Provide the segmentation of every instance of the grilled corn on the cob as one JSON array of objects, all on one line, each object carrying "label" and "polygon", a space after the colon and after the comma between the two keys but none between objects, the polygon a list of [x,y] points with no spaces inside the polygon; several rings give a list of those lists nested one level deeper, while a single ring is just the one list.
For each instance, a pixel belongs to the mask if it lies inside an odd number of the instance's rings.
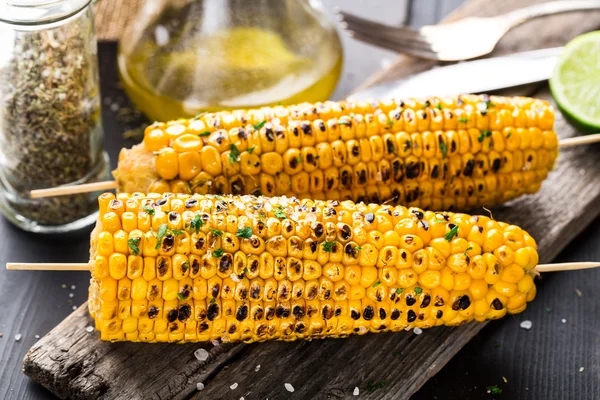
[{"label": "grilled corn on the cob", "polygon": [[103,339],[152,342],[244,341],[333,337],[441,325],[457,325],[473,320],[484,321],[523,311],[536,294],[532,272],[538,261],[535,240],[520,228],[482,216],[424,211],[416,208],[355,204],[350,201],[320,201],[242,196],[129,194],[101,195],[99,221],[92,238],[91,262],[92,268],[89,308]]},{"label": "grilled corn on the cob", "polygon": [[553,130],[554,114],[549,102],[523,97],[510,98],[467,95],[461,97],[381,102],[331,102],[208,114],[192,119],[153,124],[145,130],[144,143],[122,152],[115,176],[123,192],[172,192],[210,194],[232,194],[295,195],[301,198],[362,201],[377,203],[389,202],[435,210],[452,210],[494,205],[528,193],[536,192],[552,167],[558,153],[558,140]]}]

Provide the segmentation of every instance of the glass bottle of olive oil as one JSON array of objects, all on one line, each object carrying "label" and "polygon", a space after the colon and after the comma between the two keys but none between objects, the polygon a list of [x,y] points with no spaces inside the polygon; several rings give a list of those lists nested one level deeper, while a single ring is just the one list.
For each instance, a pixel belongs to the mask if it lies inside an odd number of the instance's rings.
[{"label": "glass bottle of olive oil", "polygon": [[333,91],[341,73],[343,54],[337,31],[325,15],[318,0],[161,0],[152,2],[146,2],[121,39],[118,62],[120,74],[125,90],[134,102],[150,119],[161,121],[193,116],[203,111],[213,111],[326,100]]}]

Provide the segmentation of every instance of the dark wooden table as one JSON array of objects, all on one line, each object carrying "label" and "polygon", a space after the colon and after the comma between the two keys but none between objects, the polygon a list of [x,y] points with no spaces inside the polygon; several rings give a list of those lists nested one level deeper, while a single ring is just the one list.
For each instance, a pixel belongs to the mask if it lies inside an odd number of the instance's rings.
[{"label": "dark wooden table", "polygon": [[[522,314],[491,323],[445,367],[415,395],[414,399],[469,399],[492,398],[485,387],[496,385],[504,392],[495,398],[516,399],[600,399],[600,389],[600,304],[593,295],[600,284],[600,269],[546,275],[539,283],[538,299]],[[0,367],[0,399],[37,399],[52,398],[51,394],[25,377],[20,370],[21,360],[38,335],[44,335],[86,299],[89,275],[85,273],[27,272],[9,272],[0,267]],[[58,238],[24,233],[0,218],[0,266],[9,261],[77,262],[86,260],[88,252],[87,232],[75,236]],[[100,55],[106,147],[114,167],[120,147],[134,143],[122,138],[122,131],[138,126],[136,121],[126,122],[117,115],[127,115],[128,102],[117,83],[115,60],[116,48],[115,44],[101,44]],[[563,252],[557,261],[600,260],[600,225],[597,220]],[[410,11],[411,23],[418,24],[435,22],[461,1],[418,0]],[[355,84],[365,78],[360,69],[348,68],[335,97],[341,97],[349,92]],[[531,320],[534,326],[528,331],[519,327],[520,321]],[[349,63],[360,54],[347,54]],[[23,335],[19,341],[14,340],[17,334]],[[420,360],[407,360],[416,364]]]}]

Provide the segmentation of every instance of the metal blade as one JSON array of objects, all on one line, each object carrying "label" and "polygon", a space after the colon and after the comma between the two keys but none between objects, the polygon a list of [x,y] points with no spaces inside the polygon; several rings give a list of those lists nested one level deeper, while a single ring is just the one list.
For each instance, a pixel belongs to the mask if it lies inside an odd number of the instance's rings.
[{"label": "metal blade", "polygon": [[562,47],[558,47],[513,54],[508,56],[496,57],[472,61],[468,61],[443,67],[438,67],[425,72],[395,81],[381,84],[353,94],[348,98],[352,100],[419,97],[434,96],[446,96],[470,93],[479,93],[522,85],[547,80],[551,75],[557,60],[563,49]]}]

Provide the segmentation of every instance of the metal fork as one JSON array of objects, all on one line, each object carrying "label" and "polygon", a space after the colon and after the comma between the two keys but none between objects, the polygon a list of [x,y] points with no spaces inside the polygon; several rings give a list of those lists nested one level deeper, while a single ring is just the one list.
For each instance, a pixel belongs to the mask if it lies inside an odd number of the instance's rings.
[{"label": "metal fork", "polygon": [[500,39],[512,28],[529,20],[548,15],[573,11],[600,9],[600,0],[562,0],[534,5],[513,11],[499,16],[486,18],[470,17],[454,22],[444,24],[424,26],[417,30],[406,27],[393,27],[362,18],[339,10],[343,28],[349,30],[352,36],[359,40],[381,47],[415,56],[421,58],[439,61],[455,61],[471,59],[488,54],[492,51]]}]

